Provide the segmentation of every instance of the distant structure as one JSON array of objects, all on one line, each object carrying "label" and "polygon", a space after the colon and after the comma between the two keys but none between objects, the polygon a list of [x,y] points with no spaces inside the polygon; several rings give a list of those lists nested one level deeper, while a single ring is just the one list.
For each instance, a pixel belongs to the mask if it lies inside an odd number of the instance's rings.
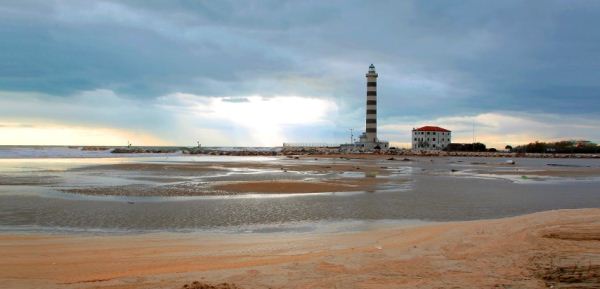
[{"label": "distant structure", "polygon": [[451,142],[451,131],[440,127],[434,126],[425,126],[412,130],[412,150],[442,150],[446,148]]},{"label": "distant structure", "polygon": [[389,149],[389,143],[385,141],[380,141],[377,137],[377,79],[378,75],[373,64],[371,64],[366,75],[367,80],[366,101],[366,130],[360,135],[359,140],[354,145],[368,150],[377,149]]}]

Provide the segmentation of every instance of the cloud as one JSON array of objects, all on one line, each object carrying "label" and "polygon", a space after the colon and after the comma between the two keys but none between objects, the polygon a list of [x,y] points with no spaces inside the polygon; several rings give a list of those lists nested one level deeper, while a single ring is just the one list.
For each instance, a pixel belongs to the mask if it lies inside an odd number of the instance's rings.
[{"label": "cloud", "polygon": [[154,98],[177,92],[214,96],[247,95],[316,95],[344,99],[354,106],[362,103],[363,74],[370,63],[375,63],[380,71],[383,101],[397,114],[439,117],[442,113],[427,108],[444,100],[448,114],[470,114],[493,110],[529,111],[559,113],[590,113],[600,109],[595,63],[599,63],[600,36],[590,28],[600,25],[600,4],[593,2],[575,2],[547,1],[543,3],[504,1],[490,4],[471,1],[456,3],[409,1],[384,1],[376,5],[359,1],[339,3],[262,1],[244,5],[229,1],[198,3],[173,1],[168,4],[144,1],[105,1],[89,3],[66,1],[49,1],[37,4],[21,1],[0,3],[0,38],[11,40],[1,43],[0,90],[36,91],[53,95],[70,95],[79,91],[107,89],[132,98]]},{"label": "cloud", "polygon": [[[0,92],[0,127],[3,133],[0,144],[27,144],[45,142],[52,144],[63,144],[68,141],[75,145],[98,141],[97,145],[122,143],[129,140],[135,144],[167,144],[191,145],[199,141],[204,145],[231,146],[279,146],[285,141],[295,141],[306,138],[316,142],[329,130],[335,130],[338,106],[332,101],[315,97],[281,96],[265,97],[256,95],[246,96],[213,97],[179,93],[170,94],[151,100],[136,100],[121,96],[110,90],[95,90],[81,92],[71,96],[55,99],[38,94]],[[52,137],[52,132],[61,132]],[[84,141],[85,135],[91,139]]]},{"label": "cloud", "polygon": [[30,123],[34,120],[43,120],[54,122],[70,123],[76,125],[93,125],[100,124],[111,127],[119,127],[143,131],[155,131],[164,129],[161,125],[169,122],[170,115],[157,113],[152,108],[152,101],[134,99],[119,95],[109,89],[97,89],[95,90],[78,92],[72,95],[59,97],[42,93],[33,92],[22,92],[0,91],[0,118],[19,121],[25,123]]},{"label": "cloud", "polygon": [[[251,144],[261,146],[270,146],[279,145],[294,138],[289,132],[299,127],[318,127],[322,128],[332,126],[337,114],[337,105],[331,101],[317,98],[290,96],[263,97],[259,96],[235,97],[209,97],[178,93],[159,98],[159,105],[184,120],[178,123],[202,123],[211,127],[220,127],[224,130],[228,128],[240,132],[238,135],[230,134],[230,143],[237,145],[244,145]],[[243,101],[230,101],[234,99]]]},{"label": "cloud", "polygon": [[167,140],[161,139],[149,134],[107,127],[77,126],[66,124],[59,124],[41,123],[33,125],[28,125],[4,123],[0,125],[0,144],[5,145],[104,145],[125,146],[130,140],[135,145],[174,145]]},{"label": "cloud", "polygon": [[[353,109],[335,101],[321,97],[279,96],[264,97],[259,95],[239,96],[203,96],[185,93],[173,93],[150,100],[138,100],[119,95],[109,90],[82,91],[69,97],[56,99],[37,93],[0,92],[0,127],[2,134],[0,144],[30,144],[34,143],[111,145],[122,144],[129,140],[135,144],[156,145],[162,144],[193,145],[198,141],[207,146],[277,146],[285,142],[315,142],[338,143],[347,141],[350,127],[360,133],[364,124],[364,108]],[[409,117],[379,118],[379,138],[390,141],[397,146],[408,147],[412,128],[427,125],[437,125],[453,130],[453,142],[471,142],[474,124],[476,140],[493,147],[522,144],[537,140],[582,139],[600,140],[596,128],[600,126],[600,118],[594,115],[563,115],[544,113],[526,113],[515,111],[497,111],[471,115],[451,115],[428,119]]]},{"label": "cloud", "polygon": [[[506,114],[534,121],[524,123],[537,128],[552,115],[586,122],[600,111],[598,72],[600,37],[595,28],[600,25],[600,1],[498,1],[494,2],[466,1],[451,3],[440,1],[381,1],[375,4],[363,1],[259,1],[241,5],[234,1],[193,2],[185,1],[99,1],[91,2],[51,1],[5,1],[0,4],[0,81],[0,117],[14,122],[47,121],[77,126],[100,126],[154,134],[181,144],[200,138],[207,143],[222,144],[273,143],[277,140],[335,142],[345,140],[348,128],[363,129],[365,73],[369,64],[374,63],[379,73],[378,94],[380,125],[414,124],[469,115]],[[262,119],[263,131],[252,131],[244,124],[215,113],[216,121],[175,103],[185,101],[176,95],[191,95],[196,109],[207,113],[216,109],[233,110],[258,104],[269,106],[284,98],[279,105],[289,105],[296,98],[326,106],[327,114],[322,122],[303,125],[280,123],[273,129]],[[593,131],[581,131],[582,137],[595,138]],[[560,130],[561,136],[570,137],[570,130]],[[395,141],[403,141],[405,137],[389,135]],[[260,120],[263,115],[249,115]]]}]

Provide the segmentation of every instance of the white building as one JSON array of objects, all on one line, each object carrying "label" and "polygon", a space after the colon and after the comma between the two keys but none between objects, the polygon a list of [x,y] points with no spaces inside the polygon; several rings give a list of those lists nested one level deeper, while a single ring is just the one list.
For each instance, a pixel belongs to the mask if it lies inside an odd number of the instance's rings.
[{"label": "white building", "polygon": [[412,130],[412,150],[442,150],[448,146],[451,142],[451,131],[440,127],[434,126],[426,126],[419,128]]}]

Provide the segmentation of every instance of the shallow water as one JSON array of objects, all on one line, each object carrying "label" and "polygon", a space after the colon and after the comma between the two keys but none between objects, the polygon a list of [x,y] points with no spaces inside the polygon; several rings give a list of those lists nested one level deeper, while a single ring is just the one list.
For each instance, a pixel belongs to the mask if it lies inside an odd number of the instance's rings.
[{"label": "shallow water", "polygon": [[[513,170],[517,168],[523,172],[551,168],[548,163],[577,167],[600,168],[600,161],[587,159],[517,159],[517,166],[504,166],[504,159],[482,158],[419,158],[409,162],[377,160],[362,160],[300,159],[298,163],[331,162],[365,163],[371,162],[388,168],[390,175],[386,178],[401,178],[410,180],[400,185],[382,186],[371,192],[262,195],[166,197],[87,196],[60,192],[61,187],[101,185],[151,184],[162,181],[158,177],[176,178],[181,182],[201,182],[227,178],[239,180],[256,180],[277,178],[279,171],[254,169],[212,173],[159,176],[133,171],[90,171],[73,169],[93,165],[135,162],[229,162],[252,161],[275,163],[289,161],[284,158],[181,156],[130,158],[101,158],[3,159],[0,163],[0,231],[89,232],[205,231],[251,232],[294,231],[318,231],[327,228],[344,231],[363,228],[373,225],[428,221],[452,221],[497,218],[553,209],[600,207],[600,180],[593,176],[565,178],[555,177],[524,178],[512,176],[475,173],[479,170]],[[298,173],[293,179],[328,177],[317,173]],[[356,172],[348,172],[343,176],[355,178],[366,177]],[[26,183],[31,176],[41,179],[42,183]],[[7,179],[14,183],[8,186]]]}]

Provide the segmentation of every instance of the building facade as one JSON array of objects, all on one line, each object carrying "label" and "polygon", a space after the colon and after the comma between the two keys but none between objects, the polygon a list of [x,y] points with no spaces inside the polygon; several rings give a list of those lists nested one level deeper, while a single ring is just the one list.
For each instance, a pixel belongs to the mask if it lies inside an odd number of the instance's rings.
[{"label": "building facade", "polygon": [[434,126],[426,126],[418,128],[412,130],[412,150],[442,150],[446,148],[451,142],[451,131],[440,127]]}]

